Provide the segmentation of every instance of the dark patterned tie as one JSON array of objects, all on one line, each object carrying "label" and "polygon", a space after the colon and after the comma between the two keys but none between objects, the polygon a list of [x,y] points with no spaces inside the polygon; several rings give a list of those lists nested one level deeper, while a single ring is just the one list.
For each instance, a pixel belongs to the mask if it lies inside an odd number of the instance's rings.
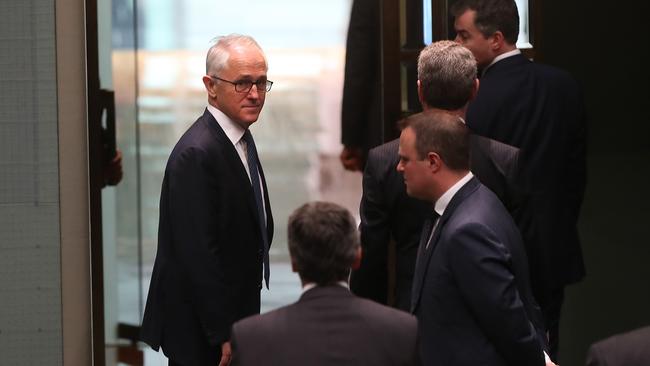
[{"label": "dark patterned tie", "polygon": [[269,288],[269,279],[270,275],[269,262],[269,247],[266,221],[265,217],[262,192],[261,192],[258,168],[259,161],[254,141],[252,136],[249,130],[246,131],[243,137],[247,147],[247,160],[251,181],[256,203],[261,234],[263,241],[263,256],[264,278],[267,289]]},{"label": "dark patterned tie", "polygon": [[434,210],[429,219],[425,220],[425,224],[424,224],[420,242],[418,248],[416,260],[416,265],[414,273],[411,297],[411,312],[413,312],[419,295],[420,289],[427,263],[425,263],[426,253],[428,249],[429,243],[433,238],[434,231],[437,229],[436,224],[440,217]]}]

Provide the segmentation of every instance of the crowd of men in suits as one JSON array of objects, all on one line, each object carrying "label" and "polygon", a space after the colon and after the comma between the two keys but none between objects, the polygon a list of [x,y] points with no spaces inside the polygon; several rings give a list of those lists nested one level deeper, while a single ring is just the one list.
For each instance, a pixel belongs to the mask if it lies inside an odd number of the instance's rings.
[{"label": "crowd of men in suits", "polygon": [[[580,279],[584,275],[576,224],[585,184],[584,119],[579,89],[566,73],[528,61],[515,47],[519,27],[517,9],[513,0],[458,0],[453,7],[457,40],[436,42],[423,49],[419,56],[417,89],[423,112],[403,119],[401,137],[370,150],[365,163],[360,231],[348,211],[333,203],[313,202],[296,209],[288,221],[288,242],[293,270],[302,278],[303,294],[298,302],[260,316],[260,289],[269,283],[269,250],[273,235],[273,221],[266,182],[249,127],[256,122],[273,83],[267,79],[267,61],[261,48],[251,37],[239,35],[220,37],[207,53],[205,83],[209,106],[179,140],[168,159],[161,194],[158,248],[142,326],[142,340],[169,357],[169,365],[416,365],[553,365],[557,357],[558,324],[564,286]],[[397,242],[395,310],[387,302],[387,247],[390,240]]]}]

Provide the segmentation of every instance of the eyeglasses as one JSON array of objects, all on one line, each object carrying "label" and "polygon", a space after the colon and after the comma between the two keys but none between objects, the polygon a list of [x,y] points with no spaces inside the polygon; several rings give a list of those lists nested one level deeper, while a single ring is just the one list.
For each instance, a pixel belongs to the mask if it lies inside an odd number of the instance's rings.
[{"label": "eyeglasses", "polygon": [[235,91],[239,93],[247,93],[251,90],[253,85],[255,85],[258,92],[266,92],[270,91],[273,84],[273,82],[269,80],[259,80],[254,82],[249,80],[230,81],[214,76],[210,75],[211,78],[232,84],[235,87]]}]

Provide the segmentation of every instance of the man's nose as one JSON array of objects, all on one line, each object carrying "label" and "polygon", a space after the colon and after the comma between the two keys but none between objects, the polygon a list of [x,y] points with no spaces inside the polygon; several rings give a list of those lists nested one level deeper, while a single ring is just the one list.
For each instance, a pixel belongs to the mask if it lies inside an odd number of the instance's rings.
[{"label": "man's nose", "polygon": [[247,97],[255,99],[259,98],[259,94],[257,84],[252,84],[251,88],[248,93],[247,96]]}]

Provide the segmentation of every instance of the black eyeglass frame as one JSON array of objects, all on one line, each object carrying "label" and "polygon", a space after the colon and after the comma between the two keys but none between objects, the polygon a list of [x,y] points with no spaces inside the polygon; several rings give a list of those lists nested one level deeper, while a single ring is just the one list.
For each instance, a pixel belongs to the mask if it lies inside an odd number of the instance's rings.
[{"label": "black eyeglass frame", "polygon": [[[221,78],[210,74],[210,78],[229,83],[233,85],[236,92],[241,93],[249,93],[254,84],[259,92],[263,92],[265,93],[270,91],[273,85],[273,81],[267,80],[259,80],[254,82],[249,80],[232,81]],[[264,84],[266,86],[263,88],[259,87]]]}]

